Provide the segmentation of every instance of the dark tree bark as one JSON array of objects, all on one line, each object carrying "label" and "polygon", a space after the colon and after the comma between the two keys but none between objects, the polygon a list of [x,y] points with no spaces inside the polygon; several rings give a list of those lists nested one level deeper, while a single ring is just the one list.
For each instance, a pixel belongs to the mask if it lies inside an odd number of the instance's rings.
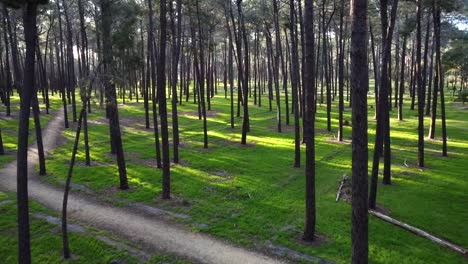
[{"label": "dark tree bark", "polygon": [[[441,58],[441,9],[439,0],[434,0],[433,3],[434,32],[435,39],[436,61],[436,71],[434,83],[434,93],[436,96],[436,85],[440,88],[441,104],[442,131],[443,144],[442,145],[442,156],[448,156],[447,149],[447,135],[446,126],[445,103],[442,74],[443,72]],[[435,114],[437,106],[436,99],[437,97],[435,96],[433,102],[433,121],[435,126]],[[433,132],[433,130],[430,131]]]},{"label": "dark tree bark", "polygon": [[303,239],[307,241],[311,241],[314,240],[316,219],[315,190],[315,108],[315,95],[316,91],[315,82],[315,55],[314,24],[314,9],[312,0],[305,0],[304,28],[305,32],[304,55],[305,58],[304,63],[304,92],[306,99],[305,123],[306,159],[306,184],[305,188],[306,192],[306,198],[305,225]]},{"label": "dark tree bark", "polygon": [[4,155],[5,154],[3,142],[1,130],[1,127],[0,130],[0,155]]},{"label": "dark tree bark", "polygon": [[[63,59],[63,51],[62,47],[59,47],[58,40],[57,42],[57,37],[56,35],[54,42],[56,51],[57,61],[58,76],[59,88],[61,93],[63,106],[64,116],[64,122],[65,128],[69,128],[68,113],[67,103],[66,96],[65,77],[65,73]],[[59,29],[59,34],[60,46],[63,46],[62,43],[63,38],[62,27],[62,23],[60,7],[59,3],[57,0],[56,5],[58,15]]]},{"label": "dark tree bark", "polygon": [[17,89],[18,93],[21,93],[22,76],[21,71],[19,55],[17,42],[16,35],[16,30],[11,27],[16,27],[16,24],[12,25],[12,22],[8,11],[6,7],[4,7],[4,15],[6,19],[7,24],[7,28],[6,29],[8,32],[9,38],[9,42],[11,49],[11,54],[13,69],[13,89]]},{"label": "dark tree bark", "polygon": [[295,31],[296,33],[295,26],[296,23],[295,18],[295,5],[294,0],[290,0],[290,24],[291,54],[291,78],[292,76],[291,82],[293,97],[293,105],[295,129],[295,150],[294,167],[300,167],[300,138],[299,115],[299,100],[298,95],[299,65],[298,54],[296,42]]},{"label": "dark tree bark", "polygon": [[395,71],[394,90],[394,108],[397,108],[398,106],[399,85],[399,70],[400,64],[399,66],[400,54],[400,39],[399,28],[397,27],[395,34],[396,35],[395,38],[396,45],[395,52]]},{"label": "dark tree bark", "polygon": [[367,35],[367,0],[353,0],[351,8],[352,15],[351,52],[351,74],[352,108],[353,113],[352,122],[352,233],[352,264],[359,264],[368,263],[368,209],[367,205],[368,183],[368,140],[367,131],[368,127],[367,120],[368,116],[367,111],[367,93],[369,84],[368,77],[367,45],[368,40]]},{"label": "dark tree bark", "polygon": [[172,115],[173,137],[173,155],[174,163],[179,163],[179,137],[178,114],[177,107],[178,99],[177,92],[178,70],[181,46],[182,22],[182,4],[181,0],[177,0],[176,4],[177,20],[177,26],[176,28],[175,17],[176,16],[172,7],[173,3],[170,3],[171,11],[171,21],[172,43],[172,80],[171,84],[172,88]]},{"label": "dark tree bark", "polygon": [[87,37],[85,25],[84,13],[84,9],[83,0],[79,0],[78,2],[78,6],[80,22],[81,45],[81,61],[82,67],[81,71],[82,71],[84,77],[87,77],[89,74],[89,65],[86,57],[87,51]]},{"label": "dark tree bark", "polygon": [[167,110],[166,87],[165,65],[166,61],[166,49],[167,29],[166,6],[166,0],[160,0],[160,47],[159,56],[158,74],[157,78],[159,110],[161,121],[162,150],[162,199],[170,199],[170,167],[169,146],[168,129]]},{"label": "dark tree bark", "polygon": [[229,75],[230,97],[230,120],[231,128],[234,128],[234,100],[233,96],[234,78],[234,72],[233,67],[234,61],[233,56],[233,50],[234,50],[232,34],[230,25],[229,21],[228,10],[230,7],[226,7],[225,14],[226,22],[226,26],[228,33],[229,52],[228,53],[228,65],[229,63],[228,69]]},{"label": "dark tree bark", "polygon": [[70,251],[68,235],[67,224],[67,212],[68,198],[73,170],[74,165],[79,142],[80,134],[82,123],[83,118],[86,113],[84,106],[80,114],[78,121],[73,149],[72,150],[72,154],[68,172],[66,181],[65,186],[63,202],[62,207],[62,226],[61,224],[62,229],[63,251],[63,255],[64,259],[70,259]]},{"label": "dark tree bark", "polygon": [[423,72],[421,64],[422,56],[422,37],[421,39],[422,31],[421,25],[422,15],[422,0],[418,0],[416,14],[417,18],[416,45],[416,76],[418,96],[418,167],[424,167],[424,102],[425,104],[424,93],[423,78],[422,76]]},{"label": "dark tree bark", "polygon": [[[277,116],[278,128],[278,132],[281,132],[282,128],[281,127],[281,105],[280,98],[279,77],[279,64],[281,59],[281,66],[283,71],[284,64],[284,60],[282,58],[281,36],[280,34],[281,32],[279,26],[279,18],[278,11],[277,0],[273,0],[273,13],[275,32],[276,44],[275,67],[275,86],[277,106]],[[289,110],[287,108],[286,112]],[[289,124],[289,119],[288,122]]]},{"label": "dark tree bark", "polygon": [[10,101],[10,95],[12,91],[12,83],[10,66],[9,59],[10,54],[9,49],[9,44],[7,31],[7,20],[8,12],[6,7],[3,7],[3,17],[2,21],[3,27],[4,28],[3,32],[5,47],[5,84],[6,84],[5,91],[6,116],[10,116],[11,112]]},{"label": "dark tree bark", "polygon": [[71,23],[68,12],[68,7],[65,0],[62,0],[64,13],[65,17],[67,32],[67,70],[67,74],[68,78],[67,85],[68,91],[71,95],[72,113],[73,122],[77,122],[76,104],[75,85],[76,87],[75,80],[74,60],[73,51],[73,39]]},{"label": "dark tree bark", "polygon": [[401,121],[403,120],[403,99],[405,87],[405,67],[406,53],[407,47],[406,49],[407,40],[407,36],[404,36],[403,41],[403,49],[401,59],[400,80],[399,93],[398,100],[399,98],[398,105],[398,120]]},{"label": "dark tree bark", "polygon": [[379,66],[377,62],[376,54],[375,49],[374,35],[373,30],[372,23],[369,22],[369,27],[371,44],[372,56],[373,64],[374,82],[374,86],[375,110],[375,119],[377,119],[377,110],[379,94],[379,77],[378,79],[379,74],[378,72]]},{"label": "dark tree bark", "polygon": [[340,7],[340,19],[339,42],[339,58],[338,56],[339,64],[339,68],[338,72],[339,84],[339,122],[338,137],[338,141],[343,142],[343,123],[344,101],[344,50],[345,52],[344,45],[344,41],[343,37],[344,31],[343,26],[344,28],[344,14],[345,4],[344,0],[341,0]]},{"label": "dark tree bark", "polygon": [[[198,43],[199,55],[199,59],[194,51],[195,62],[198,81],[199,86],[198,91],[199,96],[198,100],[201,114],[203,119],[204,146],[204,148],[208,148],[208,140],[207,123],[207,119],[205,101],[204,95],[205,91],[205,77],[204,52],[203,33],[201,21],[200,16],[199,4],[198,0],[196,0],[196,8],[197,20],[199,39]],[[192,36],[194,42],[195,40],[195,33],[192,28]],[[232,8],[233,7],[229,6],[230,11],[232,16]],[[194,50],[197,48],[194,46]]]},{"label": "dark tree bark", "polygon": [[31,105],[33,110],[33,114],[35,127],[36,136],[37,148],[39,163],[39,175],[44,176],[42,175],[46,175],[46,167],[44,151],[43,143],[42,138],[42,133],[40,121],[39,110],[39,104],[37,96],[37,90],[35,90],[32,98],[32,102]]},{"label": "dark tree bark", "polygon": [[29,222],[28,187],[28,145],[29,125],[30,109],[33,96],[35,90],[34,86],[35,76],[35,46],[37,42],[37,28],[36,24],[37,14],[37,5],[36,1],[31,1],[26,4],[23,16],[24,33],[26,48],[24,75],[25,77],[21,94],[21,103],[19,117],[18,139],[17,162],[17,198],[18,220],[18,242],[19,246],[18,253],[18,262],[21,264],[27,264],[31,263],[30,241]]},{"label": "dark tree bark", "polygon": [[390,25],[388,25],[387,0],[380,0],[380,9],[382,24],[382,32],[383,44],[380,81],[379,88],[379,101],[377,107],[377,122],[376,135],[374,147],[373,162],[370,193],[369,200],[369,207],[373,210],[376,206],[377,185],[380,157],[383,149],[384,155],[384,175],[383,184],[391,184],[390,171],[391,162],[390,139],[389,112],[389,107],[388,95],[389,90],[388,85],[388,60],[391,54],[391,46],[393,30],[395,23],[398,1],[394,0],[392,3]]},{"label": "dark tree bark", "polygon": [[158,118],[157,109],[156,102],[157,104],[156,91],[156,86],[157,82],[156,71],[157,70],[155,58],[156,56],[157,50],[154,45],[154,32],[153,11],[153,7],[152,0],[148,0],[148,14],[149,18],[148,41],[148,60],[150,63],[147,68],[148,68],[147,81],[147,93],[149,93],[149,83],[151,83],[152,108],[153,116],[154,135],[155,141],[156,155],[157,167],[160,168],[162,167],[161,154],[159,136]]},{"label": "dark tree bark", "polygon": [[428,89],[427,96],[426,94],[427,101],[425,106],[426,110],[425,114],[426,116],[430,116],[431,109],[432,103],[431,105],[432,87],[433,83],[434,63],[434,62],[435,40],[432,41],[430,57],[429,75],[428,80],[429,80]]},{"label": "dark tree bark", "polygon": [[109,118],[110,133],[111,140],[116,152],[118,168],[119,168],[120,189],[124,190],[129,189],[123,148],[122,143],[116,96],[116,91],[115,84],[111,83],[109,76],[112,72],[111,70],[113,62],[112,47],[111,36],[110,36],[112,20],[111,7],[111,0],[100,0],[102,20],[101,24],[102,28],[103,58],[104,71],[106,75],[104,78],[104,82],[106,94],[107,112],[108,110]]},{"label": "dark tree bark", "polygon": [[[241,144],[245,145],[246,143],[247,132],[249,131],[249,122],[248,99],[247,95],[249,90],[249,70],[250,72],[249,63],[249,52],[248,37],[245,25],[243,12],[242,11],[242,0],[237,0],[237,8],[239,17],[240,29],[242,36],[244,48],[243,58],[244,62],[244,74],[242,79],[243,85],[243,114],[242,135]],[[239,55],[238,61],[243,60]]]}]

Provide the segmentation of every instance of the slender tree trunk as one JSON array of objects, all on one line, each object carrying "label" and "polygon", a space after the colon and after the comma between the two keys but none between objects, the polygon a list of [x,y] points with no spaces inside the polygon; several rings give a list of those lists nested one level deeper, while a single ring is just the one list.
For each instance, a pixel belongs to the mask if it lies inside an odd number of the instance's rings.
[{"label": "slender tree trunk", "polygon": [[344,13],[345,5],[344,0],[341,0],[340,7],[340,28],[339,33],[339,58],[338,56],[339,64],[339,70],[338,74],[339,82],[339,122],[338,137],[338,141],[343,142],[343,123],[344,101],[344,46],[344,41],[343,37],[344,31],[343,27],[344,25]]},{"label": "slender tree trunk", "polygon": [[[154,34],[153,11],[153,7],[152,0],[148,0],[148,6],[149,14],[148,12],[149,20],[148,45],[148,53],[150,65],[149,64],[147,68],[151,75],[147,75],[147,82],[149,83],[151,79],[151,83],[152,109],[153,115],[154,135],[155,141],[156,155],[157,167],[160,168],[162,167],[161,154],[159,136],[158,118],[157,109],[156,102],[157,104],[156,91],[156,85],[157,81],[156,72],[157,68],[155,59],[157,50],[155,49],[154,42]],[[149,91],[149,86],[147,90]]]},{"label": "slender tree trunk", "polygon": [[[244,44],[244,65],[243,70],[244,68],[244,74],[242,79],[243,83],[243,114],[242,135],[241,144],[246,145],[246,137],[249,130],[249,119],[248,102],[248,98],[247,94],[249,90],[248,85],[249,87],[249,70],[250,72],[249,63],[249,54],[248,37],[245,26],[244,17],[242,10],[242,0],[237,0],[237,7],[240,23],[240,29],[239,29],[242,33],[242,37]],[[239,55],[238,60],[239,61],[243,60]]]},{"label": "slender tree trunk", "polygon": [[399,95],[398,100],[399,98],[398,107],[398,120],[401,121],[403,120],[403,99],[405,87],[405,68],[406,52],[407,36],[404,36],[403,41],[403,48],[401,60],[400,79]]},{"label": "slender tree trunk", "polygon": [[173,2],[170,3],[171,11],[171,21],[172,43],[172,84],[171,82],[172,90],[172,114],[173,136],[173,151],[174,163],[179,163],[179,133],[178,118],[177,105],[178,101],[177,92],[178,70],[179,59],[180,55],[181,44],[182,16],[181,12],[182,10],[182,4],[181,0],[177,0],[176,6],[177,18],[177,28],[174,20],[176,15],[172,9]]},{"label": "slender tree trunk", "polygon": [[112,47],[111,36],[110,37],[112,19],[111,8],[111,0],[100,0],[102,19],[102,30],[104,69],[106,76],[104,82],[106,93],[107,107],[109,115],[109,123],[111,134],[111,140],[116,152],[120,183],[120,189],[123,190],[129,189],[123,148],[122,143],[116,96],[116,91],[115,84],[111,83],[109,76],[111,72],[110,68],[113,63]]},{"label": "slender tree trunk", "polygon": [[228,10],[230,6],[225,9],[226,26],[228,33],[229,53],[228,58],[228,62],[229,66],[228,67],[229,75],[230,97],[230,120],[231,128],[234,128],[234,100],[233,96],[234,78],[233,63],[234,65],[233,52],[234,48],[233,43],[233,41],[231,29],[229,21]]},{"label": "slender tree trunk", "polygon": [[63,255],[64,259],[70,259],[70,251],[68,235],[67,222],[67,216],[68,196],[70,189],[71,180],[77,151],[78,147],[83,116],[87,113],[84,107],[80,114],[78,121],[75,139],[74,144],[72,151],[72,155],[68,172],[66,181],[63,201],[62,208],[62,227],[63,251]]},{"label": "slender tree trunk", "polygon": [[3,16],[2,23],[4,28],[3,32],[5,47],[6,54],[5,55],[5,85],[6,83],[5,92],[6,116],[10,116],[11,112],[10,101],[10,95],[12,91],[12,84],[10,67],[9,58],[10,54],[9,49],[9,45],[7,31],[7,20],[8,12],[6,7],[3,7]]},{"label": "slender tree trunk", "polygon": [[433,80],[433,71],[434,57],[434,53],[435,41],[433,40],[432,42],[430,56],[430,60],[428,81],[428,88],[426,96],[427,102],[426,100],[425,109],[425,114],[426,116],[430,116],[431,104],[432,86]]},{"label": "slender tree trunk", "polygon": [[158,98],[161,123],[162,149],[162,170],[163,174],[162,179],[162,199],[170,199],[171,182],[170,181],[170,168],[169,145],[168,130],[166,89],[166,79],[165,72],[166,52],[167,27],[166,8],[166,0],[160,0],[160,51],[158,59],[159,64],[157,70],[158,70],[157,83],[159,100]]},{"label": "slender tree trunk", "polygon": [[416,61],[417,67],[416,71],[417,77],[418,104],[418,167],[424,167],[424,105],[425,101],[424,96],[424,90],[423,75],[424,73],[421,65],[422,41],[421,37],[422,33],[421,23],[422,17],[422,0],[417,0],[417,8],[416,12],[417,16],[416,48]]},{"label": "slender tree trunk", "polygon": [[291,73],[292,79],[291,79],[293,98],[293,105],[295,129],[295,150],[294,167],[299,168],[301,163],[300,158],[300,137],[299,116],[299,112],[298,83],[298,77],[299,79],[298,72],[299,72],[298,61],[297,46],[295,42],[296,37],[295,36],[295,24],[296,22],[294,18],[295,10],[295,5],[294,0],[290,0],[290,32],[292,56],[291,57]]},{"label": "slender tree trunk", "polygon": [[62,0],[64,13],[65,17],[67,32],[67,72],[68,78],[67,85],[69,93],[71,93],[71,97],[72,111],[73,122],[77,121],[76,105],[75,86],[75,72],[74,67],[73,44],[73,38],[71,24],[68,12],[68,7],[65,0]]},{"label": "slender tree trunk", "polygon": [[[442,74],[443,72],[441,60],[441,23],[441,9],[439,0],[434,0],[433,3],[434,32],[435,37],[436,57],[436,71],[434,83],[434,92],[435,96],[433,101],[433,121],[435,126],[435,114],[437,106],[436,98],[436,91],[440,87],[441,105],[442,131],[443,144],[442,145],[442,156],[448,156],[447,149],[447,136],[446,125],[445,104],[444,91]],[[436,90],[436,84],[438,86]],[[433,130],[430,131],[433,133]],[[434,134],[431,135],[434,136]]]}]

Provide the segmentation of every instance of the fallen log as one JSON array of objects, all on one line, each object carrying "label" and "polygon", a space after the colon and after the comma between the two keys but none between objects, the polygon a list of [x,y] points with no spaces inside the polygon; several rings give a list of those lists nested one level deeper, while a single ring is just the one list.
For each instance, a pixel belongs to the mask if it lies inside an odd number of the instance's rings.
[{"label": "fallen log", "polygon": [[466,256],[468,255],[468,250],[462,247],[434,236],[418,228],[414,227],[383,214],[373,210],[369,210],[369,213],[374,216],[388,222],[407,230],[415,234],[428,239],[432,241],[433,242],[448,248],[456,252]]},{"label": "fallen log", "polygon": [[340,180],[340,185],[338,190],[337,193],[336,198],[336,202],[338,202],[341,196],[342,189],[346,181],[347,179],[348,181],[348,176],[345,174],[344,174],[341,181]]}]

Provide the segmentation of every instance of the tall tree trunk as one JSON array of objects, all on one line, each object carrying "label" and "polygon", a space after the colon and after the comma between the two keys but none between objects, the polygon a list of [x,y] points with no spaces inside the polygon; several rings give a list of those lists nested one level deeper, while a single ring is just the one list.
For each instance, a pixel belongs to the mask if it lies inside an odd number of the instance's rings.
[{"label": "tall tree trunk", "polygon": [[173,136],[173,151],[174,163],[179,163],[179,135],[178,116],[177,105],[178,101],[177,92],[178,70],[179,58],[180,57],[182,25],[182,4],[181,0],[177,0],[176,6],[177,18],[177,29],[175,22],[175,15],[174,11],[172,7],[173,3],[170,3],[171,13],[171,21],[172,43],[172,83],[171,81],[172,89],[172,114]]},{"label": "tall tree trunk", "polygon": [[122,143],[116,96],[116,88],[109,77],[111,73],[111,66],[113,63],[112,44],[110,35],[112,22],[111,5],[112,4],[110,0],[100,0],[102,20],[101,24],[102,28],[103,56],[103,63],[106,76],[104,79],[104,83],[106,92],[107,110],[109,114],[109,123],[111,135],[111,140],[116,152],[120,183],[120,189],[123,190],[129,189],[123,148]]},{"label": "tall tree trunk", "polygon": [[21,102],[19,118],[18,139],[17,162],[17,201],[18,223],[18,262],[21,264],[27,264],[31,263],[30,241],[29,222],[28,187],[28,145],[29,125],[30,109],[33,96],[35,90],[34,86],[35,76],[35,46],[37,43],[37,28],[36,24],[37,14],[37,5],[36,1],[31,1],[26,4],[23,16],[24,34],[26,46],[26,50],[24,74],[25,78],[21,96]]},{"label": "tall tree trunk", "polygon": [[303,239],[307,241],[314,241],[315,233],[316,216],[315,187],[315,104],[315,95],[316,91],[315,82],[315,55],[314,24],[314,9],[312,0],[305,0],[304,28],[305,32],[304,47],[304,92],[306,99],[305,123],[306,159],[306,184],[305,188],[306,196],[305,225]]},{"label": "tall tree trunk", "polygon": [[[239,30],[241,31],[244,44],[244,59],[243,57],[244,63],[244,72],[242,82],[243,80],[243,114],[242,135],[241,144],[246,145],[246,137],[249,130],[249,119],[248,102],[248,98],[247,94],[249,90],[248,86],[249,84],[249,70],[250,72],[249,63],[249,54],[248,37],[245,26],[244,17],[242,10],[242,0],[237,0],[237,7],[239,18],[240,28]],[[238,60],[239,61],[243,60],[239,55]]]},{"label": "tall tree trunk", "polygon": [[367,205],[368,183],[368,154],[367,93],[369,84],[368,79],[367,42],[368,42],[367,31],[367,0],[353,0],[351,8],[352,17],[351,42],[351,74],[352,108],[353,115],[352,120],[352,197],[352,230],[351,234],[352,244],[352,264],[363,264],[368,263],[368,209]]},{"label": "tall tree trunk", "polygon": [[[369,207],[373,210],[376,206],[377,184],[380,158],[380,154],[384,151],[384,175],[383,184],[391,184],[390,171],[391,162],[390,143],[390,138],[388,91],[388,59],[390,55],[393,30],[395,24],[396,14],[398,4],[397,0],[393,1],[391,13],[390,26],[388,25],[387,0],[380,0],[380,8],[382,24],[382,30],[383,44],[380,82],[379,99],[377,113],[377,124],[373,158],[373,163],[371,179],[371,183],[369,201]],[[383,148],[385,144],[385,149]]]},{"label": "tall tree trunk", "polygon": [[422,15],[422,0],[417,0],[417,8],[416,12],[417,16],[416,47],[416,68],[418,99],[418,167],[424,167],[424,105],[425,101],[424,96],[424,86],[422,74],[424,74],[421,64],[422,42],[422,37],[421,39],[422,31],[421,25]]},{"label": "tall tree trunk", "polygon": [[344,101],[344,46],[344,41],[343,37],[344,31],[343,26],[344,28],[344,13],[345,5],[344,0],[341,0],[340,7],[340,15],[339,46],[339,56],[338,54],[339,66],[338,74],[339,82],[339,118],[338,141],[343,142],[343,123]]},{"label": "tall tree trunk", "polygon": [[290,27],[291,49],[292,53],[291,60],[291,73],[292,79],[291,79],[293,98],[293,103],[295,134],[295,150],[294,167],[300,167],[300,138],[299,115],[299,107],[298,89],[299,69],[298,65],[299,61],[298,58],[295,31],[296,33],[295,26],[296,23],[294,13],[295,15],[295,5],[294,0],[290,0]]},{"label": "tall tree trunk", "polygon": [[233,50],[234,50],[232,34],[229,20],[228,9],[228,8],[230,8],[230,3],[226,8],[225,13],[226,22],[226,26],[228,33],[229,52],[228,59],[228,65],[229,63],[228,69],[229,75],[230,97],[230,120],[231,128],[234,128],[234,97],[233,99],[234,75],[233,66],[234,62],[233,55],[234,57]]},{"label": "tall tree trunk", "polygon": [[74,67],[73,44],[73,37],[72,32],[71,23],[68,12],[68,7],[65,0],[62,0],[64,13],[66,22],[67,34],[67,70],[68,80],[67,85],[69,93],[71,93],[71,97],[72,111],[73,122],[77,121],[76,105],[75,86],[75,72]]},{"label": "tall tree trunk", "polygon": [[148,0],[148,13],[149,19],[148,42],[148,57],[150,64],[147,68],[150,75],[147,75],[147,93],[149,93],[149,88],[148,84],[151,83],[152,108],[153,116],[154,135],[155,141],[156,155],[157,167],[160,168],[162,167],[161,158],[161,154],[159,136],[158,117],[156,103],[157,103],[156,94],[156,85],[157,81],[156,72],[157,68],[155,59],[157,51],[154,45],[154,32],[153,11],[153,7],[152,0]]},{"label": "tall tree trunk", "polygon": [[[442,131],[443,144],[442,145],[442,156],[448,156],[447,149],[447,135],[446,126],[445,103],[442,73],[443,73],[441,58],[441,42],[440,44],[441,36],[441,9],[439,0],[434,0],[433,6],[434,29],[436,52],[436,73],[434,83],[434,93],[436,96],[436,84],[440,88],[441,104]],[[436,99],[437,97],[435,96],[433,102],[433,121],[435,126],[435,115],[437,104]],[[433,132],[433,130],[430,131]]]},{"label": "tall tree trunk", "polygon": [[[195,69],[197,74],[199,89],[198,87],[200,97],[198,99],[200,110],[203,120],[204,145],[204,148],[208,148],[207,118],[204,94],[205,92],[205,75],[204,54],[203,31],[201,23],[200,15],[199,4],[198,0],[196,0],[196,4],[197,24],[198,28],[199,40],[198,44],[199,54],[195,52],[196,47],[195,38],[195,33],[192,27],[192,36],[194,43],[194,55],[195,61],[194,59]],[[232,8],[230,7],[231,16],[232,18]],[[199,55],[199,57],[196,56]]]},{"label": "tall tree trunk", "polygon": [[160,41],[159,60],[157,81],[158,93],[159,110],[161,121],[162,150],[162,170],[163,174],[162,179],[162,199],[170,199],[170,164],[169,149],[168,126],[167,114],[166,83],[165,69],[166,57],[167,22],[166,13],[166,0],[160,0]]}]

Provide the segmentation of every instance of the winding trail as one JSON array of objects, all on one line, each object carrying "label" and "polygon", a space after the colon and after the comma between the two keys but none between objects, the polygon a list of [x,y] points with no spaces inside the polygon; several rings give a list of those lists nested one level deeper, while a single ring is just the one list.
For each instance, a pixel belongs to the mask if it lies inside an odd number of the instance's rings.
[{"label": "winding trail", "polygon": [[[202,263],[224,264],[231,263],[251,264],[284,263],[284,261],[241,248],[203,234],[191,232],[182,227],[172,224],[153,216],[146,215],[131,208],[113,207],[98,201],[89,196],[72,192],[69,197],[68,206],[68,212],[69,218],[93,227],[107,231],[117,236],[142,245],[150,251],[161,251],[170,253]],[[63,190],[49,185],[40,181],[38,174],[34,169],[37,162],[37,152],[35,146],[30,146],[28,153],[29,189],[29,197],[51,209],[61,212],[63,196]],[[46,155],[57,146],[63,130],[63,111],[58,110],[43,131],[44,148]],[[0,190],[16,193],[16,161],[6,164],[6,167],[0,170]]]}]

